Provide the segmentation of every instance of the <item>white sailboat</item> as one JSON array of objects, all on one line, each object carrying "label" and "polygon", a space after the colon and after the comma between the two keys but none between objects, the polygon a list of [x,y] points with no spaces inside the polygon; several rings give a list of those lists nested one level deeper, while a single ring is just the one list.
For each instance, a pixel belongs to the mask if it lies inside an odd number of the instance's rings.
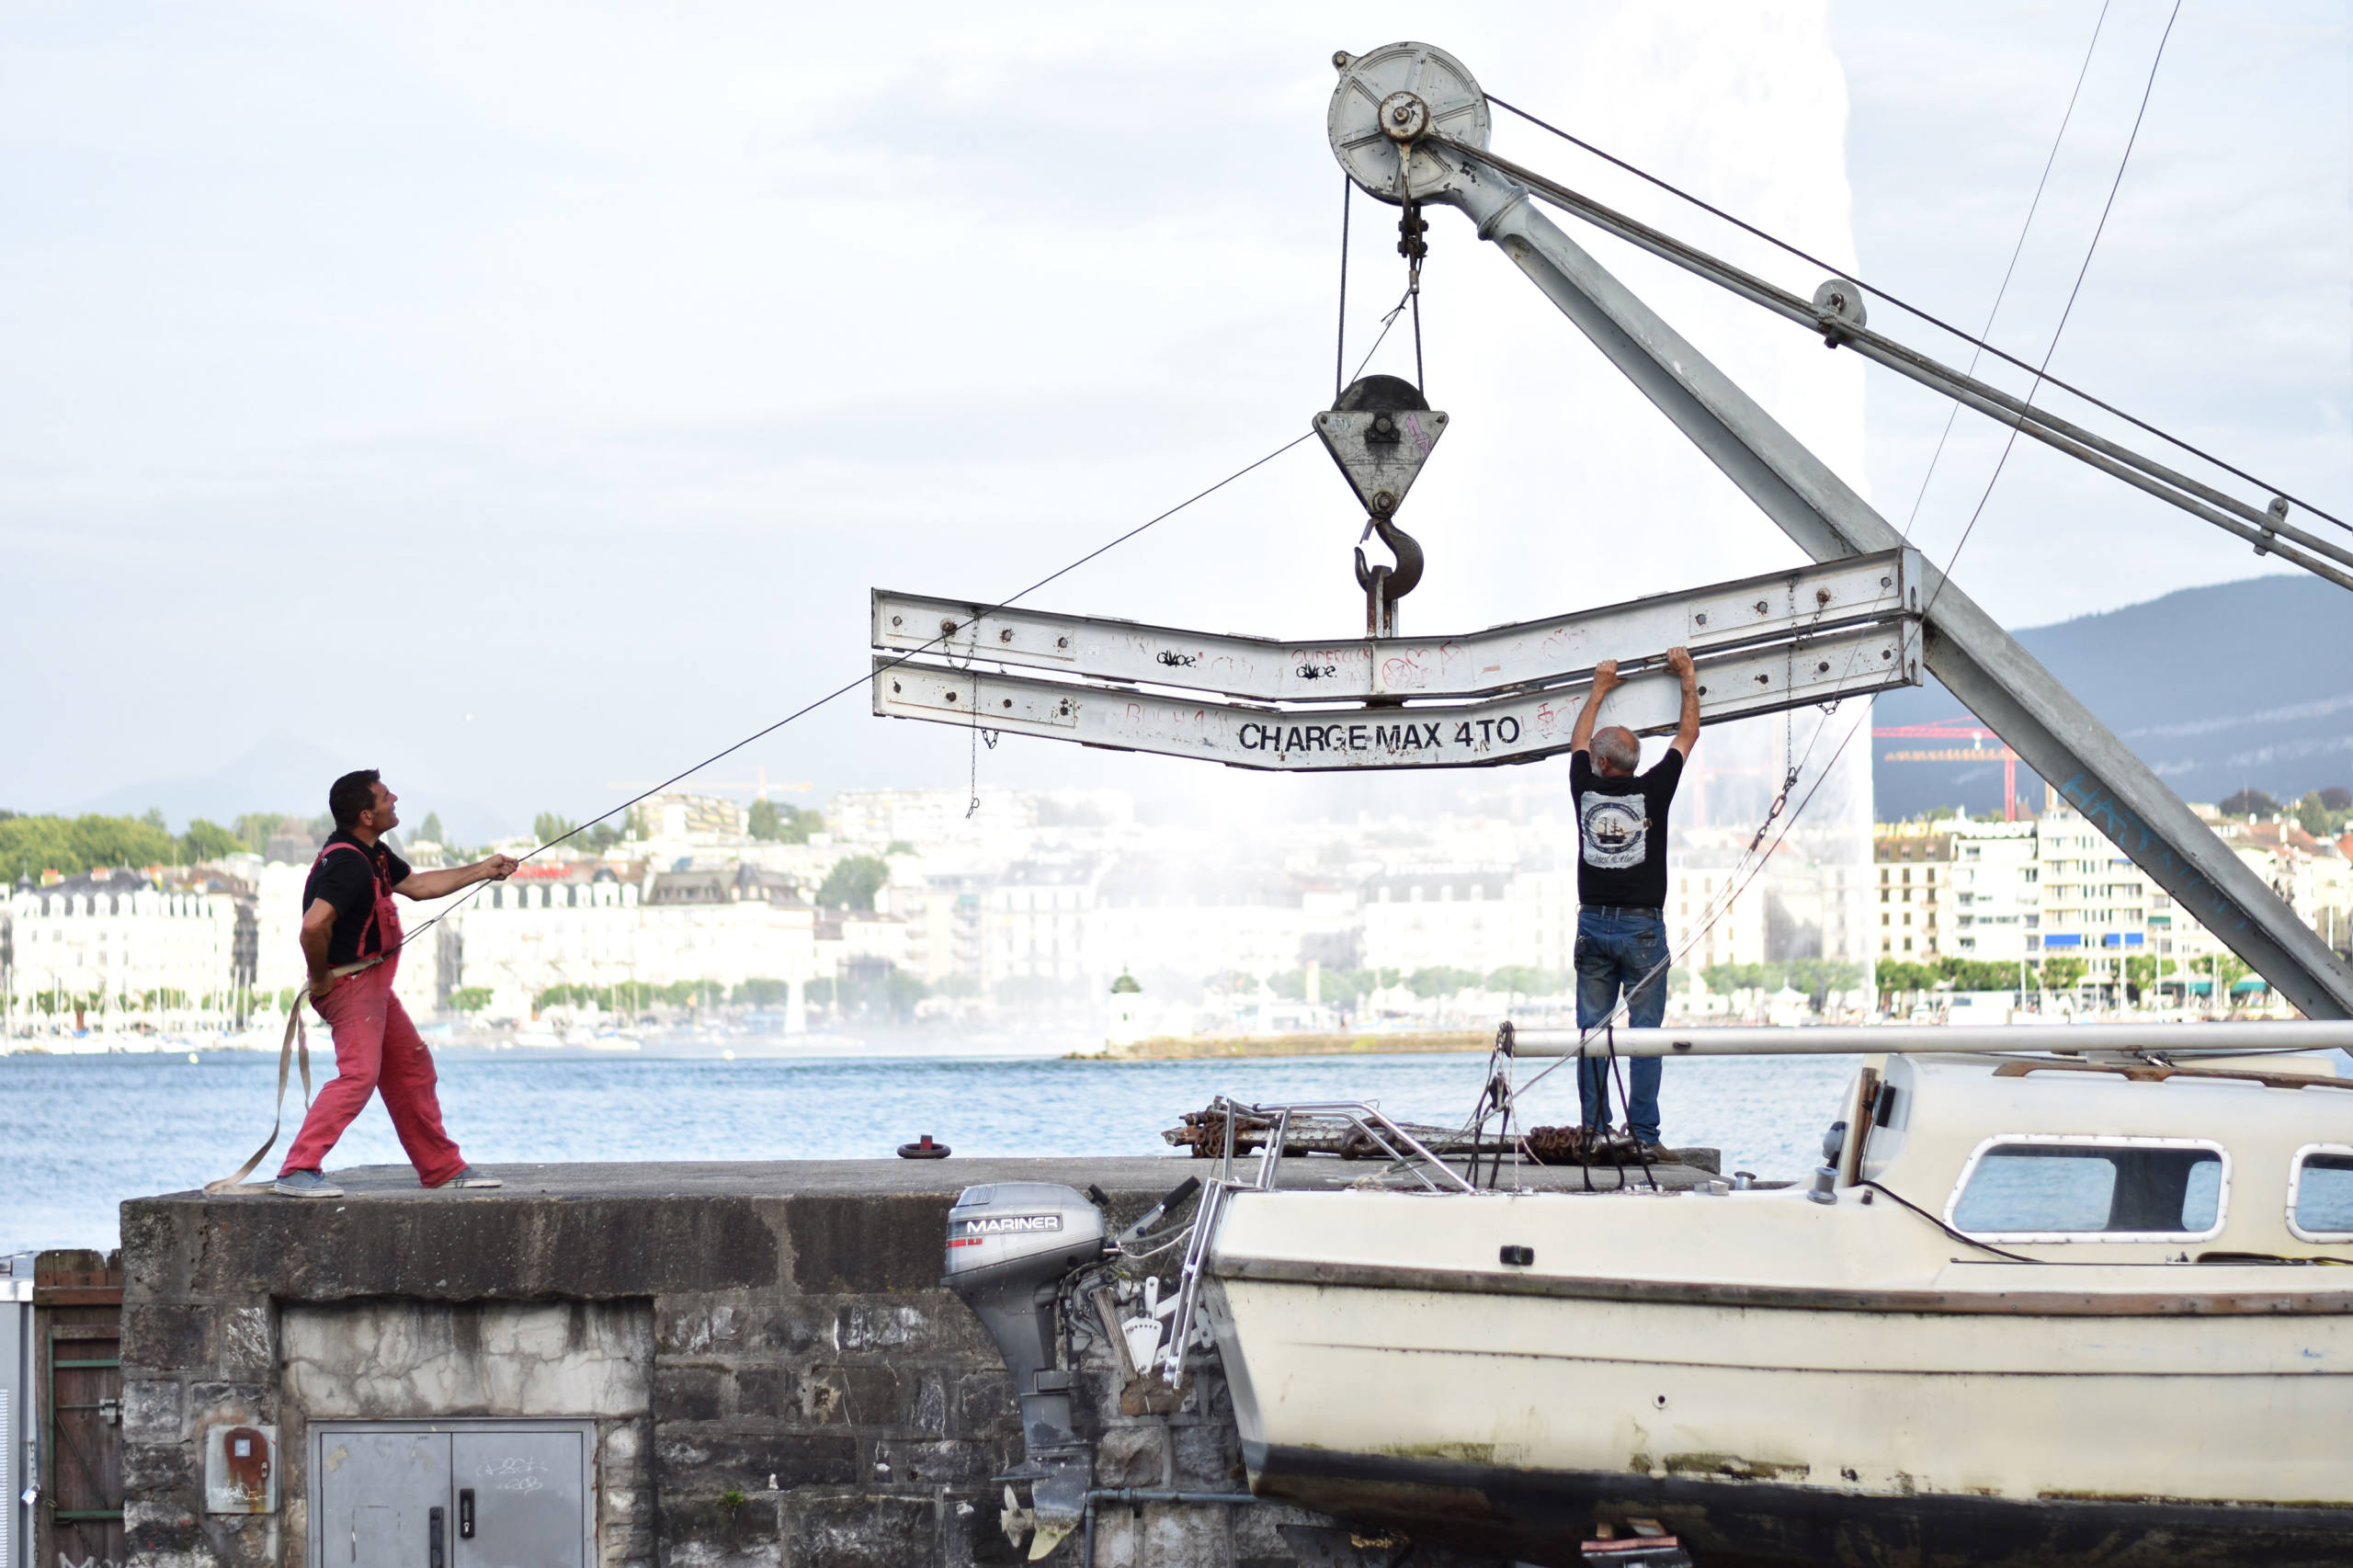
[{"label": "white sailboat", "polygon": [[1933,1052],[1938,1030],[1888,1029],[1923,1053],[1867,1058],[1838,1112],[1814,1185],[1773,1190],[1627,1191],[1608,1197],[1475,1189],[1451,1175],[1408,1190],[1281,1190],[1275,1161],[1205,1203],[1198,1235],[1199,1296],[1230,1380],[1254,1492],[1464,1547],[1573,1562],[1579,1540],[1656,1520],[1705,1562],[2341,1562],[2353,1560],[2353,1085],[2323,1055],[2172,1062],[2119,1052],[2062,1058]]}]

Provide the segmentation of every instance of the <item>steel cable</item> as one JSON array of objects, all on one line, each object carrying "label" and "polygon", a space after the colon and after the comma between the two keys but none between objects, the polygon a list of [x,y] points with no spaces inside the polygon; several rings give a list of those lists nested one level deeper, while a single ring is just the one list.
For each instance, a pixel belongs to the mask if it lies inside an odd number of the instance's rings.
[{"label": "steel cable", "polygon": [[1343,171],[1344,198],[1338,274],[1337,337],[1336,347],[1334,407],[1337,407],[1344,390],[1348,250],[1351,206],[1354,180]]},{"label": "steel cable", "polygon": [[2353,532],[2353,524],[2201,449],[2065,381],[2046,374],[2020,358],[1857,276],[1853,270],[1837,267],[1620,157],[1490,93],[1486,101],[1781,251],[1856,285],[1867,292],[2019,369],[2037,374],[2039,383],[2057,388],[2242,480],[2284,498],[2315,517]]},{"label": "steel cable", "polygon": [[[875,672],[870,670],[625,801],[517,857],[518,865],[624,812],[734,753],[871,682]],[[1223,478],[1003,599],[980,610],[975,619],[1008,607],[1097,559],[1270,462],[1313,437],[1312,430],[1284,443]],[[402,949],[475,896],[486,883],[480,883],[403,937]],[[952,633],[944,631],[922,645],[890,659],[882,668],[895,668],[947,642]]]},{"label": "steel cable", "polygon": [[[2006,294],[2076,105],[2109,7],[2109,0],[2103,0],[2082,64],[2005,272],[1989,312],[1983,333],[1989,335]],[[1903,530],[1907,540],[1916,520],[1937,467],[1957,421],[1961,404],[1952,403]],[[1973,376],[1984,350],[1980,346],[1973,349],[1966,374]]]},{"label": "steel cable", "polygon": [[[2047,369],[2075,307],[2112,209],[2143,123],[2167,41],[2179,12],[2181,0],[2176,0],[2152,62],[2132,126],[2100,215],[2067,300],[2025,400],[2029,403],[2046,377]],[[1982,494],[1948,560],[1944,575],[1936,585],[1922,614],[1929,612],[1983,513],[2014,448],[2022,422],[2012,422],[2000,456]]]}]

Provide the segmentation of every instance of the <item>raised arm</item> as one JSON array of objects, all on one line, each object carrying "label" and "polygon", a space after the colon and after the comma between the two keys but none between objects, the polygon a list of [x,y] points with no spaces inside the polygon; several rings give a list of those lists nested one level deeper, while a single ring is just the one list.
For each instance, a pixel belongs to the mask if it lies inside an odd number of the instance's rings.
[{"label": "raised arm", "polygon": [[1677,676],[1681,685],[1681,706],[1678,728],[1670,745],[1688,760],[1700,729],[1700,711],[1695,665],[1687,648],[1678,646],[1669,650],[1666,658],[1669,669]]},{"label": "raised arm", "polygon": [[1573,727],[1571,752],[1585,751],[1589,753],[1601,702],[1608,694],[1621,683],[1616,660],[1604,660],[1596,666],[1590,690]]},{"label": "raised arm", "polygon": [[429,900],[448,895],[473,883],[489,880],[503,881],[513,873],[520,862],[501,853],[466,867],[412,872],[392,891],[413,900]]}]

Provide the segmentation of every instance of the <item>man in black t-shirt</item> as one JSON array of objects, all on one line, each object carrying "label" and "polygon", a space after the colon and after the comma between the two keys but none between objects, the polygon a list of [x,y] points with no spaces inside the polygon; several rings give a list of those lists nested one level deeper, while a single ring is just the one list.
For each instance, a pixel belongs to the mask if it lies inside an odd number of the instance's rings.
[{"label": "man in black t-shirt", "polygon": [[[1665,657],[1683,689],[1679,724],[1667,751],[1649,771],[1639,774],[1640,743],[1623,727],[1595,728],[1603,701],[1621,682],[1615,660],[1597,665],[1589,695],[1572,733],[1571,787],[1579,832],[1578,930],[1574,952],[1580,1030],[1591,1030],[1613,1019],[1623,994],[1627,1027],[1657,1028],[1663,1019],[1669,954],[1663,914],[1667,887],[1667,812],[1700,724],[1696,670],[1688,650],[1677,646]],[[1655,1148],[1661,1140],[1657,1096],[1662,1066],[1658,1057],[1635,1057],[1627,1061],[1627,1128],[1642,1144]],[[1584,1125],[1593,1133],[1608,1127],[1609,1062],[1592,1058],[1578,1064]]]},{"label": "man in black t-shirt", "polygon": [[468,1165],[442,1125],[432,1058],[393,990],[403,931],[392,896],[433,900],[483,880],[505,880],[519,863],[500,854],[468,867],[417,872],[381,840],[398,823],[396,798],[373,769],[347,774],[331,787],[328,801],[337,829],[323,847],[305,882],[300,939],[310,973],[307,998],[332,1028],[338,1074],[314,1099],[272,1190],[295,1197],[341,1197],[321,1171],[324,1157],[373,1093],[380,1093],[404,1148],[426,1187],[494,1187],[502,1184]]}]

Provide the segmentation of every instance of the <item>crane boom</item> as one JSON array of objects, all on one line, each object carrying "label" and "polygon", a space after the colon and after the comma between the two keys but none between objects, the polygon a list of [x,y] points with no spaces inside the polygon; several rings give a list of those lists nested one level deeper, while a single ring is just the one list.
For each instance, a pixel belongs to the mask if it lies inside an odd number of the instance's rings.
[{"label": "crane boom", "polygon": [[[1336,156],[1360,189],[1388,203],[1456,207],[1784,532],[1818,562],[1899,548],[1904,536],[1739,387],[1538,209],[1529,188],[1483,151],[1490,117],[1475,80],[1459,62],[1428,45],[1408,42],[1336,61],[1341,73],[1327,122]],[[1928,669],[2112,842],[2298,1008],[2313,1018],[2353,1018],[2353,972],[2151,769],[1959,586],[1927,565],[1924,650]]]}]

